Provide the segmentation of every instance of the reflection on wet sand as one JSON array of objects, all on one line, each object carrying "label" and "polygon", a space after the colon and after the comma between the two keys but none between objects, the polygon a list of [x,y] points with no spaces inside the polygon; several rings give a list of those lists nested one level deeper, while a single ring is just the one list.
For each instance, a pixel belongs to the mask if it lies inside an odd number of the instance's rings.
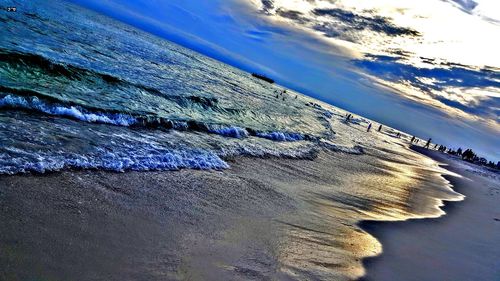
[{"label": "reflection on wet sand", "polygon": [[[361,264],[363,258],[380,254],[383,248],[378,241],[359,227],[358,223],[363,220],[404,220],[416,218],[435,217],[444,214],[439,208],[442,200],[461,200],[462,196],[452,191],[448,183],[440,174],[446,172],[429,159],[408,151],[404,162],[387,158],[381,161],[377,157],[365,156],[355,165],[356,173],[351,172],[352,164],[348,165],[336,156],[322,155],[322,163],[330,163],[335,170],[335,178],[331,185],[326,183],[309,186],[301,194],[306,212],[290,214],[279,221],[285,230],[284,242],[279,258],[283,271],[298,279],[305,277],[313,279],[355,279],[364,275],[364,270]],[[329,179],[321,174],[320,179]]]}]

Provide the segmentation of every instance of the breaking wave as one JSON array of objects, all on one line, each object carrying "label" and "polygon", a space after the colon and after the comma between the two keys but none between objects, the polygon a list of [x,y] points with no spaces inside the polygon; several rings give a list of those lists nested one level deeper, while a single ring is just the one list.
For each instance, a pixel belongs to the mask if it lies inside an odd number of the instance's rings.
[{"label": "breaking wave", "polygon": [[226,127],[218,125],[213,125],[208,127],[208,132],[218,134],[224,136],[236,138],[245,138],[249,136],[249,134],[247,130],[243,128],[237,127]]},{"label": "breaking wave", "polygon": [[68,117],[87,122],[94,123],[100,123],[117,125],[122,126],[131,126],[137,122],[136,118],[135,118],[130,115],[119,113],[92,113],[79,106],[68,106],[47,104],[36,97],[23,97],[10,95],[6,95],[0,99],[0,108],[6,107],[15,108],[19,108],[29,110],[35,110],[47,114]]},{"label": "breaking wave", "polygon": [[133,149],[117,151],[107,151],[104,149],[99,149],[96,153],[84,155],[78,154],[60,154],[56,155],[38,154],[32,154],[26,155],[26,152],[13,148],[5,148],[10,153],[4,153],[0,154],[0,174],[11,174],[32,172],[39,173],[44,173],[50,171],[58,171],[68,169],[98,169],[119,172],[123,172],[128,170],[137,171],[148,171],[177,170],[185,168],[205,170],[212,169],[218,170],[228,168],[228,164],[217,155],[211,152],[199,150],[150,150],[146,152]]},{"label": "breaking wave", "polygon": [[155,116],[135,116],[131,114],[115,112],[95,112],[78,105],[66,105],[59,103],[53,103],[44,101],[36,96],[28,96],[26,97],[8,94],[0,98],[0,108],[7,108],[20,109],[42,113],[50,115],[66,117],[86,122],[108,124],[120,126],[142,126],[152,128],[160,128],[180,130],[189,130],[198,131],[216,134],[227,137],[238,138],[246,138],[250,136],[254,136],[275,141],[298,141],[305,140],[306,136],[300,133],[274,132],[261,132],[251,129],[247,129],[236,126],[228,126],[216,124],[208,124],[191,120],[187,121],[171,120]]},{"label": "breaking wave", "polygon": [[258,132],[257,131],[256,136],[276,141],[296,141],[305,140],[305,136],[303,134],[297,133],[276,132]]}]

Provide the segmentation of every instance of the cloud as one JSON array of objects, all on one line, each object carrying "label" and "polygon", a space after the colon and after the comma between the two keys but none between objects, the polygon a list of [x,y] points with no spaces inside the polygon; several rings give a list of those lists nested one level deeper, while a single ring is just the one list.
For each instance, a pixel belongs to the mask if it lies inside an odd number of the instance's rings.
[{"label": "cloud", "polygon": [[473,0],[442,0],[442,1],[450,3],[457,7],[464,12],[472,15],[476,15],[480,17],[484,20],[489,22],[493,24],[500,25],[500,2],[496,0],[481,0],[477,1]]},{"label": "cloud", "polygon": [[478,5],[478,4],[476,1],[472,0],[448,0],[446,1],[454,3],[456,4],[462,9],[466,11],[470,12],[475,9]]},{"label": "cloud", "polygon": [[[427,60],[428,63],[433,63],[427,67],[419,67],[405,63],[400,57],[373,55],[366,55],[365,59],[358,60],[354,60],[354,64],[358,67],[381,79],[395,83],[402,84],[406,84],[421,91],[422,96],[426,96],[447,106],[463,111],[463,112],[492,119],[499,122],[498,115],[498,108],[500,108],[500,71],[490,68],[483,68],[475,69],[459,64],[443,62],[438,63],[433,60]],[[491,95],[488,95],[486,89],[491,89]]]},{"label": "cloud", "polygon": [[311,21],[307,18],[306,18],[302,12],[290,10],[286,10],[281,8],[276,11],[276,14],[280,16],[281,17],[290,19],[295,21],[296,22],[304,24]]},{"label": "cloud", "polygon": [[[446,87],[495,87],[500,88],[500,72],[485,68],[478,69],[468,68],[464,65],[453,63],[436,63],[427,68],[406,64],[396,57],[376,55],[367,55],[366,59],[354,61],[355,65],[371,72],[380,77],[393,81],[408,81],[419,88],[424,91],[435,90],[442,90]],[[428,83],[422,82],[420,78],[427,78],[433,81]]]},{"label": "cloud", "polygon": [[353,12],[337,8],[320,9],[318,8],[313,10],[313,15],[327,17],[335,21],[332,21],[345,30],[369,30],[377,33],[381,33],[390,36],[418,36],[421,34],[417,31],[409,28],[397,26],[391,22],[389,18],[376,15],[372,15],[368,16],[364,15],[360,15]]},{"label": "cloud", "polygon": [[324,8],[318,8],[314,5],[314,1],[307,1],[311,9],[302,11],[276,6],[274,2],[270,0],[261,0],[261,12],[268,16],[289,20],[303,27],[319,32],[324,36],[331,38],[336,38],[351,42],[358,43],[364,41],[363,39],[368,37],[364,32],[369,32],[390,37],[404,36],[413,37],[421,36],[419,32],[411,28],[398,26],[392,22],[390,18],[381,16],[371,11],[366,11],[362,14],[356,13],[352,11],[334,7]]},{"label": "cloud", "polygon": [[262,9],[265,13],[269,13],[270,11],[274,9],[274,5],[272,0],[263,0],[261,1],[263,6]]}]

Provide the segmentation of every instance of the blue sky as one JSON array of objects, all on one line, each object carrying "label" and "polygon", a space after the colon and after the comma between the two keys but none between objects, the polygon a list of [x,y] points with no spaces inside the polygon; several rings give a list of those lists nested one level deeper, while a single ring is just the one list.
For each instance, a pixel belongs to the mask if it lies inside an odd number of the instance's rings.
[{"label": "blue sky", "polygon": [[342,0],[173,0],[165,1],[73,0],[76,3],[244,70],[264,73],[286,86],[354,112],[424,138],[431,137],[437,142],[452,146],[470,146],[485,156],[500,160],[498,145],[500,137],[500,58],[500,3],[495,0],[437,0],[403,1],[388,0],[366,1]]}]

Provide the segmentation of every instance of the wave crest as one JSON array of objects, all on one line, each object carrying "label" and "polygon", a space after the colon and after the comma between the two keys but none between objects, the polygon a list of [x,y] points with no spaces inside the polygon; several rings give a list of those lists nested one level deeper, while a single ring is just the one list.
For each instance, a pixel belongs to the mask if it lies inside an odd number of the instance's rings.
[{"label": "wave crest", "polygon": [[274,132],[256,132],[256,136],[276,141],[298,141],[305,140],[305,136],[302,134],[298,133],[294,133],[280,132],[276,131]]},{"label": "wave crest", "polygon": [[[140,153],[136,153],[132,150],[119,152],[105,151],[100,148],[100,153],[87,155],[74,154],[64,155],[52,155],[50,156],[41,154],[29,155],[28,161],[25,152],[20,153],[17,151],[18,156],[0,157],[0,174],[12,174],[32,172],[39,173],[44,173],[50,171],[58,171],[66,169],[96,169],[119,172],[130,171],[148,171],[177,170],[185,168],[204,170],[212,169],[219,170],[228,168],[230,166],[217,155],[211,152],[199,150],[168,150],[150,151],[144,154]],[[18,149],[10,149],[10,154],[14,152]]]},{"label": "wave crest", "polygon": [[68,106],[47,104],[36,97],[31,97],[27,98],[18,96],[6,95],[0,99],[0,108],[5,107],[20,108],[25,109],[34,110],[51,115],[64,116],[91,123],[100,123],[117,125],[122,126],[130,126],[136,123],[136,119],[130,115],[119,113],[95,113],[89,112],[83,108],[78,106]]}]

